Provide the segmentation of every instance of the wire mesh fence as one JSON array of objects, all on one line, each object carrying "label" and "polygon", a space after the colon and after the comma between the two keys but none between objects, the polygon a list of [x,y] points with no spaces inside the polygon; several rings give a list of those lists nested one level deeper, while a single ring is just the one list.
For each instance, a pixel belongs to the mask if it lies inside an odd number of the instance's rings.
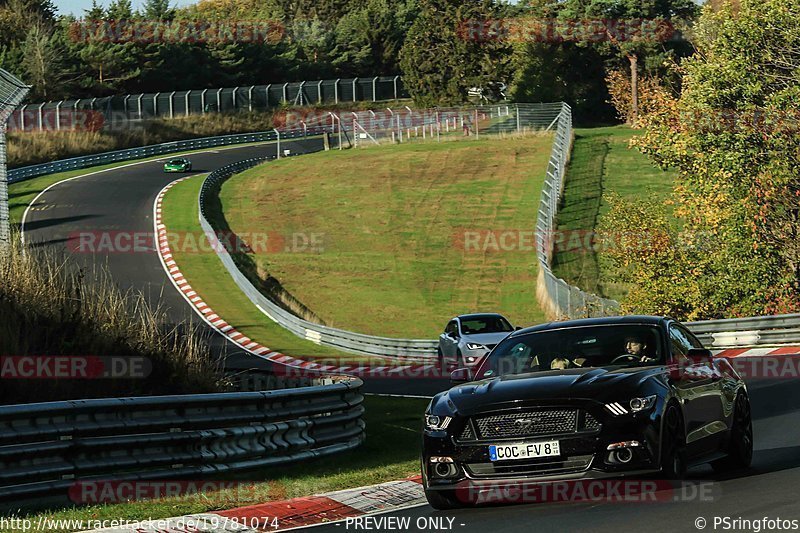
[{"label": "wire mesh fence", "polygon": [[555,276],[551,270],[554,241],[549,238],[557,229],[557,217],[564,186],[567,166],[571,152],[573,136],[571,107],[563,103],[556,119],[555,136],[539,207],[536,232],[536,244],[539,272],[537,295],[546,313],[556,318],[575,318],[605,316],[619,314],[619,303],[584,291]]},{"label": "wire mesh fence", "polygon": [[72,131],[77,130],[92,131],[124,125],[129,126],[130,122],[158,118],[169,118],[219,112],[249,111],[271,109],[283,106],[303,106],[371,101],[376,102],[402,99],[408,97],[400,76],[375,77],[294,82],[238,87],[121,95],[95,98],[66,100],[29,104],[14,109],[9,121],[9,131]]},{"label": "wire mesh fence", "polygon": [[16,106],[24,99],[30,88],[15,77],[0,68],[0,248],[9,244],[10,234],[7,169],[6,133],[8,120]]}]

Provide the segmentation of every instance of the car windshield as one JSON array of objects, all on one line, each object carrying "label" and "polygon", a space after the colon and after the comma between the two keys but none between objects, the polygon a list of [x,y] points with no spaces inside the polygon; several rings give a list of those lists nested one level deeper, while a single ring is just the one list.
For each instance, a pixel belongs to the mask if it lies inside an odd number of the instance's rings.
[{"label": "car windshield", "polygon": [[665,356],[661,347],[661,336],[657,327],[645,325],[625,324],[567,328],[535,332],[506,339],[499,344],[482,364],[477,373],[477,379],[507,375],[591,367],[626,366],[646,366],[665,363]]},{"label": "car windshield", "polygon": [[180,159],[174,159],[176,160],[172,160],[168,163],[174,165],[183,164],[184,162],[184,160]]},{"label": "car windshield", "polygon": [[513,330],[512,326],[506,319],[501,316],[491,315],[483,316],[472,316],[468,318],[461,318],[461,328],[462,334],[467,335],[502,332],[509,332]]}]

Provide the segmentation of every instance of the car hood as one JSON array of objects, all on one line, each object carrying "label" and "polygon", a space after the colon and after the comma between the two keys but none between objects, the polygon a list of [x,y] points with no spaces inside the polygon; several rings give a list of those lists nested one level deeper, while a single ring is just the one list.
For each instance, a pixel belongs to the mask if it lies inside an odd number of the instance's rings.
[{"label": "car hood", "polygon": [[466,342],[476,343],[481,344],[497,344],[510,334],[512,332],[497,332],[493,333],[488,333],[464,335],[462,338]]},{"label": "car hood", "polygon": [[588,399],[602,402],[617,401],[628,396],[632,397],[641,390],[647,380],[656,381],[667,372],[664,366],[653,367],[572,369],[563,371],[540,372],[491,378],[456,386],[445,393],[442,399],[463,415],[469,415],[476,412],[519,402],[536,401]]}]

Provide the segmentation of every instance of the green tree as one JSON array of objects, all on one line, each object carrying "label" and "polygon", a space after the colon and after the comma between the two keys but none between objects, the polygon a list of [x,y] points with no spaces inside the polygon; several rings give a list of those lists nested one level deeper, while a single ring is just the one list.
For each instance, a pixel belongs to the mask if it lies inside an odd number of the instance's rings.
[{"label": "green tree", "polygon": [[[634,307],[643,310],[664,308],[683,318],[713,318],[800,310],[800,181],[800,140],[796,110],[800,104],[800,5],[779,0],[741,0],[738,9],[726,3],[718,11],[706,6],[694,31],[698,52],[683,64],[683,88],[678,100],[666,95],[655,111],[642,117],[647,132],[635,142],[660,165],[677,168],[681,177],[675,191],[675,210],[685,235],[680,261],[692,267],[677,282],[671,278],[674,271],[643,262],[634,266],[643,278],[657,280],[660,289],[641,294]],[[684,308],[673,308],[671,303],[687,283],[693,286]]]},{"label": "green tree", "polygon": [[511,48],[505,41],[481,32],[474,33],[469,30],[486,22],[499,20],[503,14],[500,6],[491,0],[420,0],[420,13],[411,27],[400,54],[400,63],[404,76],[404,84],[418,105],[457,104],[466,102],[469,89],[473,87],[487,87],[494,83],[509,81]]}]

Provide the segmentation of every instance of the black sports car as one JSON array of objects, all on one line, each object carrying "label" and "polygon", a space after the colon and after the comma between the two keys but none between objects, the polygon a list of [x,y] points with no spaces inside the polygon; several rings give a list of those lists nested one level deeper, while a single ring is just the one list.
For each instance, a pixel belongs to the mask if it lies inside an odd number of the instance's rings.
[{"label": "black sports car", "polygon": [[550,323],[517,331],[498,344],[473,371],[464,367],[453,372],[451,380],[459,385],[435,396],[426,410],[421,469],[426,496],[433,508],[442,509],[475,503],[483,487],[496,487],[498,482],[519,483],[629,476],[658,472],[667,479],[680,479],[688,466],[709,462],[718,470],[745,468],[751,463],[753,444],[750,404],[745,384],[726,358],[715,358],[682,324],[669,318],[630,316]]}]

